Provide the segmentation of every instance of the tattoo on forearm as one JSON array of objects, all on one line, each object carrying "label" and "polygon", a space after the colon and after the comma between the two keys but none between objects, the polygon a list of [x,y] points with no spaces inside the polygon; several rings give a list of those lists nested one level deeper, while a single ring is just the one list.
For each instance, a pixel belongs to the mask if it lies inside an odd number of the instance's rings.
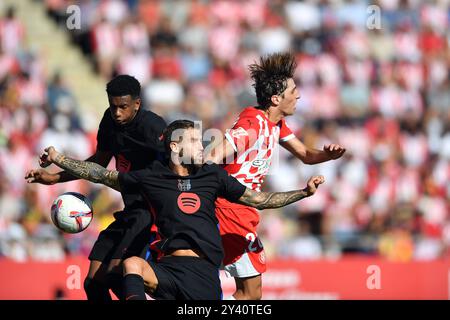
[{"label": "tattoo on forearm", "polygon": [[110,171],[94,162],[90,162],[77,160],[69,158],[63,155],[59,154],[54,161],[54,163],[72,175],[82,179],[88,180],[95,183],[100,183],[110,187],[116,190],[120,191],[120,187],[118,179],[118,171]]},{"label": "tattoo on forearm", "polygon": [[239,200],[240,203],[254,207],[258,209],[275,208],[279,208],[300,200],[310,195],[304,190],[298,190],[287,192],[257,192],[247,188],[243,196]]}]

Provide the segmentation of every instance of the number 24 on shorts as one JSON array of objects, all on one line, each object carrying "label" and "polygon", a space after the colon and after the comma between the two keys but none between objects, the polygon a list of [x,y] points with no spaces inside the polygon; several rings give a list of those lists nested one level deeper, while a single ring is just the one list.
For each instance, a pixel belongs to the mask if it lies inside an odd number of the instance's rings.
[{"label": "number 24 on shorts", "polygon": [[[246,238],[249,242],[248,247],[248,251],[253,252],[257,251],[258,249],[262,249],[263,247],[261,242],[259,238],[253,233],[248,233],[246,236]],[[257,241],[257,244],[255,244],[255,241]]]}]

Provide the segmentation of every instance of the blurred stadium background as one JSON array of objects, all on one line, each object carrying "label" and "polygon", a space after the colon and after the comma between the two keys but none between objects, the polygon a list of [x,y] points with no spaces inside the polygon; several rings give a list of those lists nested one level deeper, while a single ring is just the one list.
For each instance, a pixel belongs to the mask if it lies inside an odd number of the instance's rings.
[{"label": "blurred stadium background", "polygon": [[[305,183],[307,177],[318,172],[326,177],[326,183],[314,197],[283,209],[263,212],[259,233],[265,246],[269,270],[263,277],[263,299],[450,299],[450,1],[388,0],[373,1],[201,0],[162,1],[158,0],[0,0],[0,299],[22,299],[85,298],[82,286],[69,287],[67,280],[72,273],[70,266],[80,266],[82,281],[87,271],[87,256],[99,232],[112,221],[111,213],[122,207],[120,195],[109,189],[81,181],[49,186],[27,185],[23,174],[37,165],[37,156],[45,146],[52,145],[76,158],[86,158],[95,150],[97,125],[108,104],[104,85],[114,75],[124,73],[134,75],[142,84],[143,106],[163,116],[167,122],[180,118],[201,119],[205,128],[229,128],[242,108],[256,103],[246,67],[262,54],[290,50],[296,53],[299,65],[295,78],[301,93],[296,115],[286,120],[306,144],[320,148],[328,142],[338,142],[349,150],[343,159],[308,167],[282,151],[278,168],[267,180],[266,190],[289,190]],[[64,191],[79,191],[94,201],[95,218],[88,230],[76,235],[61,234],[51,223],[49,213],[52,200]],[[77,5],[81,14],[81,29],[68,30],[68,5]],[[369,5],[377,5],[381,14],[381,29],[368,29]],[[369,288],[378,267],[381,274],[381,289]],[[222,278],[225,293],[233,291],[233,280]]]}]

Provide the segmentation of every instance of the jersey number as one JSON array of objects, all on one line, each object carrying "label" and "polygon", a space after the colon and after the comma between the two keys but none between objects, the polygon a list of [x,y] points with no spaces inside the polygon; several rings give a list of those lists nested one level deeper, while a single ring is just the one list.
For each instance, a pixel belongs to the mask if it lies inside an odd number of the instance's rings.
[{"label": "jersey number", "polygon": [[[248,249],[250,252],[254,252],[258,250],[260,248],[262,248],[262,244],[259,238],[256,237],[254,233],[248,233],[246,236],[246,238],[249,242]],[[255,241],[257,241],[256,247],[255,245]]]}]

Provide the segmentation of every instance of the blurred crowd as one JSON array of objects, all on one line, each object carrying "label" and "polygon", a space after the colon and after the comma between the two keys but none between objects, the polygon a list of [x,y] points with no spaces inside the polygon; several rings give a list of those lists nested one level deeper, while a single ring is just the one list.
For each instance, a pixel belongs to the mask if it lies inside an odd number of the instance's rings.
[{"label": "blurred crowd", "polygon": [[[163,116],[167,122],[180,118],[201,119],[204,128],[229,128],[243,107],[256,104],[247,66],[263,54],[290,50],[296,54],[298,65],[295,77],[301,96],[294,116],[287,118],[289,126],[305,144],[318,148],[329,143],[339,143],[348,149],[343,159],[312,166],[303,164],[284,150],[280,151],[265,186],[266,190],[290,190],[303,185],[312,174],[324,174],[326,181],[315,196],[283,209],[263,211],[259,233],[264,243],[269,258],[286,257],[301,259],[335,258],[353,253],[383,256],[394,261],[427,260],[450,256],[450,1],[389,0],[373,1],[197,0],[186,1],[134,0],[44,0],[49,18],[65,30],[106,83],[114,75],[125,73],[135,76],[142,84],[143,106]],[[27,185],[23,178],[25,171],[37,165],[36,158],[43,147],[51,144],[78,158],[86,158],[95,150],[97,124],[84,117],[62,75],[47,75],[43,58],[24,44],[24,27],[11,13],[2,16],[0,25],[0,254],[17,259],[59,260],[68,254],[87,254],[99,231],[111,221],[111,213],[122,206],[119,193],[81,181],[51,186]],[[92,226],[79,235],[63,235],[49,222],[50,203],[57,194],[70,190],[84,193],[94,200],[95,219]],[[81,10],[81,29],[66,29],[67,5],[76,4]]]},{"label": "blurred crowd", "polygon": [[[53,74],[47,73],[45,60],[38,49],[28,47],[26,43],[26,33],[22,22],[17,18],[14,8],[6,8],[5,13],[0,19],[0,256],[6,256],[18,261],[25,261],[31,259],[45,261],[57,261],[63,259],[69,254],[88,254],[98,234],[111,220],[111,212],[121,207],[119,194],[114,191],[98,188],[83,181],[75,181],[64,184],[48,186],[27,184],[24,178],[27,170],[38,168],[37,157],[47,145],[53,145],[77,158],[87,158],[95,151],[97,124],[92,127],[88,118],[84,118],[77,105],[75,98],[59,73]],[[99,213],[90,228],[81,234],[73,236],[60,233],[51,222],[50,209],[52,202],[59,194],[74,190],[83,193],[94,199],[94,209]],[[49,169],[57,172],[56,168]]]}]

